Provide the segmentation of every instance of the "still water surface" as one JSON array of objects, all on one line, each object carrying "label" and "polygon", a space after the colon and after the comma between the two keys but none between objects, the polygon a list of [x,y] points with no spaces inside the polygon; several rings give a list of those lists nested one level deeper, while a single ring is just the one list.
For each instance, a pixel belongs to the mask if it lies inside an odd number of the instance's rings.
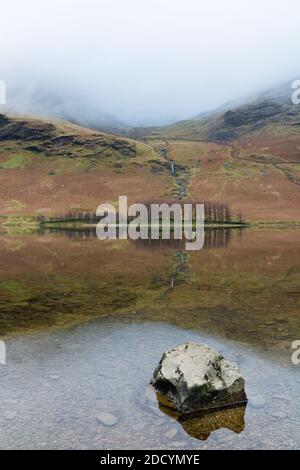
[{"label": "still water surface", "polygon": [[[91,233],[61,232],[33,234],[1,233],[0,238],[0,338],[6,341],[7,365],[0,365],[0,448],[93,448],[97,449],[128,448],[300,448],[300,367],[291,363],[291,342],[300,339],[300,239],[298,230],[250,230],[242,233],[234,231],[230,232],[207,232],[205,249],[200,252],[185,252],[179,243],[133,243],[129,241],[98,241]],[[159,407],[148,384],[154,369],[165,350],[185,341],[205,342],[238,363],[245,380],[249,402],[246,408],[213,415],[193,423],[180,423]]]}]

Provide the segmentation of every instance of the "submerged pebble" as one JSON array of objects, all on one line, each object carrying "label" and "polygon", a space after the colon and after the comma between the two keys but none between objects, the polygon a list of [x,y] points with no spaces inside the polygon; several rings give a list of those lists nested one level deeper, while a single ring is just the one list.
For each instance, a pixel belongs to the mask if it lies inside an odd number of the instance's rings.
[{"label": "submerged pebble", "polygon": [[266,402],[265,398],[263,396],[257,395],[250,398],[250,405],[255,408],[261,408],[265,406]]},{"label": "submerged pebble", "polygon": [[272,412],[272,417],[273,417],[279,420],[284,419],[287,417],[287,413],[283,411],[279,411],[281,410]]},{"label": "submerged pebble", "polygon": [[177,429],[176,428],[172,428],[170,429],[166,432],[165,437],[169,439],[173,439],[177,433]]},{"label": "submerged pebble", "polygon": [[59,378],[59,375],[55,374],[51,374],[53,375],[50,375],[50,379],[53,380],[59,380],[60,376]]},{"label": "submerged pebble", "polygon": [[113,426],[118,422],[118,418],[111,413],[107,412],[101,412],[97,414],[97,418],[98,422],[106,426]]}]

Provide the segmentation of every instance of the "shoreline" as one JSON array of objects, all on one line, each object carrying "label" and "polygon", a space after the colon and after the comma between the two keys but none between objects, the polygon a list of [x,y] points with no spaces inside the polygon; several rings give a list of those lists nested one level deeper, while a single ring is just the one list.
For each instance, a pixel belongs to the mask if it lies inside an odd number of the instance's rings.
[{"label": "shoreline", "polygon": [[[58,221],[40,223],[36,221],[25,221],[20,216],[20,220],[15,220],[3,222],[0,221],[0,228],[11,228],[34,229],[51,229],[51,228],[64,230],[71,229],[76,230],[85,229],[93,229],[97,227],[97,224],[93,223],[69,222],[56,222]],[[255,221],[257,222],[237,223],[205,223],[204,226],[205,229],[262,229],[300,229],[300,221]],[[115,224],[114,227],[120,227],[124,225]],[[172,224],[171,231],[175,228]],[[195,229],[195,223],[191,226]],[[159,227],[161,228],[167,225],[161,226]]]}]

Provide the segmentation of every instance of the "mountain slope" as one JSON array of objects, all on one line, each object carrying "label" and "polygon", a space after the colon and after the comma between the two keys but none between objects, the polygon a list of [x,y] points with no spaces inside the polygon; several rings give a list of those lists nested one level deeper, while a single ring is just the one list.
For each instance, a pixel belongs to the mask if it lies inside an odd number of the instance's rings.
[{"label": "mountain slope", "polygon": [[73,210],[78,211],[95,210],[99,203],[117,201],[119,195],[128,195],[130,202],[181,197],[201,201],[220,201],[228,204],[235,215],[240,212],[248,222],[300,222],[300,106],[291,105],[290,87],[285,86],[265,92],[247,104],[224,108],[208,114],[160,128],[135,129],[130,138],[97,132],[64,122],[0,115],[0,215],[61,215]]},{"label": "mountain slope", "polygon": [[148,198],[165,197],[169,190],[170,182],[169,172],[166,163],[160,154],[144,143],[98,132],[60,121],[42,120],[29,117],[21,117],[0,115],[0,215],[61,215],[71,210],[80,211],[88,210],[95,211],[99,204],[107,202],[116,202],[120,194],[128,195],[130,201],[142,201]]},{"label": "mountain slope", "polygon": [[229,204],[235,212],[242,211],[246,219],[252,221],[300,221],[300,106],[296,106],[291,103],[291,86],[284,85],[278,89],[266,91],[249,103],[230,108],[226,105],[223,111],[200,116],[165,127],[146,130],[143,135],[142,129],[138,129],[138,137],[148,142],[164,141],[168,148],[168,155],[180,168],[184,168],[189,177],[187,183],[187,192],[191,198],[203,200],[222,200]]}]

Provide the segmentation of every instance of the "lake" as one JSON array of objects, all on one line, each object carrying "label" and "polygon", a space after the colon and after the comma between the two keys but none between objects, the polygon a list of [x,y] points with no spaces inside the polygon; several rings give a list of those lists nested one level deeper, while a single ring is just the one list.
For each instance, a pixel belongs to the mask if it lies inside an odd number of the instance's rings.
[{"label": "lake", "polygon": [[[0,232],[0,338],[6,345],[6,365],[0,365],[1,378],[0,397],[0,448],[71,449],[181,449],[216,449],[300,448],[300,366],[292,363],[292,342],[300,339],[300,232],[296,229],[235,229],[229,230],[211,229],[206,231],[204,250],[187,253],[180,241],[160,241],[98,240],[93,230],[71,231],[58,230],[23,233],[14,230]],[[246,384],[246,390],[249,400],[246,407],[214,413],[190,422],[180,422],[159,406],[148,383],[163,352],[185,341],[202,342],[221,351],[227,358],[238,363]]]}]

